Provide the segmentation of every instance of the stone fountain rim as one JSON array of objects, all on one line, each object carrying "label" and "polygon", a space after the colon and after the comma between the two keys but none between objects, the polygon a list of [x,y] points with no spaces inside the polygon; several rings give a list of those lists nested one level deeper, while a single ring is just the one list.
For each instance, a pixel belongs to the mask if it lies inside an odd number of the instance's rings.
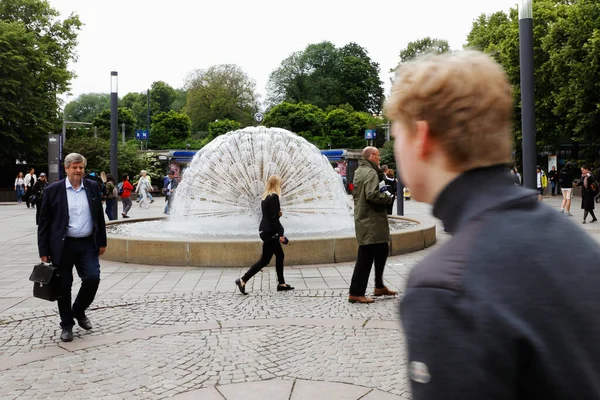
[{"label": "stone fountain rim", "polygon": [[[242,243],[248,243],[261,242],[257,234],[256,238],[229,238],[226,236],[220,236],[201,238],[194,237],[170,238],[155,238],[157,237],[148,238],[137,236],[120,235],[111,233],[107,233],[107,237],[116,239],[154,242],[158,241],[165,242],[215,242]],[[417,224],[417,226],[389,232],[392,235],[430,229],[435,223],[426,223],[417,219],[400,216],[388,216],[389,219],[412,222]],[[355,238],[355,235],[341,234],[343,235],[336,235],[302,236],[294,238],[294,242],[321,240],[344,239],[348,239]],[[169,219],[165,216],[153,217],[115,221],[107,221],[105,226],[114,226],[142,222],[159,221]]]}]

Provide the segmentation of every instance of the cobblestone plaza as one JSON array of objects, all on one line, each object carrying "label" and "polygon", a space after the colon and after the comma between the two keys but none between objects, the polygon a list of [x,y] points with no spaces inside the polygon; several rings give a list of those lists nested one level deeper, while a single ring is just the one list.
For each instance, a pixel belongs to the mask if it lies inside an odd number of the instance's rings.
[{"label": "cobblestone plaza", "polygon": [[[346,297],[354,263],[306,266],[285,266],[286,281],[297,288],[291,292],[277,292],[274,268],[266,268],[248,284],[249,297],[236,292],[234,281],[248,266],[233,268],[156,267],[103,261],[99,293],[87,314],[95,327],[90,332],[74,327],[75,341],[61,343],[56,304],[33,298],[28,277],[34,264],[38,262],[34,211],[15,204],[0,206],[2,229],[0,233],[0,398],[89,398],[264,399],[409,399],[410,395],[406,374],[404,342],[398,312],[399,298],[378,298],[374,304],[349,304]],[[386,286],[402,292],[411,268],[431,249],[389,259],[385,274]],[[430,221],[430,206],[406,201],[406,216]],[[160,216],[163,204],[158,200],[147,210],[133,208],[131,218]],[[600,225],[588,224],[582,227],[600,243]],[[580,223],[581,212],[575,198],[573,220]],[[443,243],[448,238],[438,224],[438,242]],[[558,198],[547,198],[547,202],[558,210]]]}]

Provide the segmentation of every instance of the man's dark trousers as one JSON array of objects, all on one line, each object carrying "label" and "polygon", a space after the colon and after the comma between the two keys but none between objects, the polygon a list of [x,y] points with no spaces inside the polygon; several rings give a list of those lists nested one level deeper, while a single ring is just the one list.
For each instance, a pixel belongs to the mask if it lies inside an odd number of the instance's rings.
[{"label": "man's dark trousers", "polygon": [[[58,301],[59,315],[60,313],[62,327],[74,326],[74,318],[80,318],[85,315],[85,311],[90,305],[94,299],[100,282],[100,266],[98,256],[98,250],[95,244],[93,236],[85,238],[66,238],[59,266],[62,290],[62,296]],[[71,292],[73,280],[73,268],[74,264],[81,281],[81,288],[71,308]]]},{"label": "man's dark trousers", "polygon": [[384,288],[383,279],[383,274],[389,250],[389,244],[386,242],[382,243],[372,244],[359,246],[358,254],[350,287],[350,296],[364,296],[366,292],[369,277],[373,263],[375,263],[375,288]]}]

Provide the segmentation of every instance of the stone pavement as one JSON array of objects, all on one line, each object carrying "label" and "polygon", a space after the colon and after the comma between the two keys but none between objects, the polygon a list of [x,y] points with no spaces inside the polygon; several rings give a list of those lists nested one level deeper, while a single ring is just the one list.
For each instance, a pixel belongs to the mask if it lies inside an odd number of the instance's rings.
[{"label": "stone pavement", "polygon": [[[410,398],[405,369],[404,343],[397,311],[399,298],[382,298],[370,305],[349,304],[346,297],[353,265],[346,263],[285,268],[286,280],[297,288],[294,292],[276,292],[276,276],[273,268],[267,268],[249,283],[250,296],[237,294],[233,282],[247,267],[223,269],[186,267],[162,267],[102,262],[102,279],[97,297],[88,314],[95,327],[90,332],[74,327],[75,341],[60,344],[56,304],[31,298],[31,284],[27,279],[37,258],[34,212],[21,205],[11,204],[0,206],[0,333],[0,398],[123,398],[158,399],[172,397],[179,399],[395,399]],[[431,250],[389,258],[385,277],[387,286],[402,291],[411,267]],[[406,203],[406,216],[430,220],[430,206],[410,201]],[[147,210],[133,209],[132,218],[161,215],[163,203],[160,199]],[[600,242],[600,225],[588,224],[581,226]],[[438,240],[442,242],[448,238],[438,224]],[[582,212],[574,207],[575,221],[580,222]],[[557,198],[546,198],[547,202],[556,207]]]}]

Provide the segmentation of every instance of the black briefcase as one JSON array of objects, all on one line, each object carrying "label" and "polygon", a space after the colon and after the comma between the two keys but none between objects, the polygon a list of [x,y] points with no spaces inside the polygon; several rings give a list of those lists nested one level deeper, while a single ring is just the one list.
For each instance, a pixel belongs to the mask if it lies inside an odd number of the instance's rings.
[{"label": "black briefcase", "polygon": [[34,282],[33,287],[33,295],[34,297],[50,301],[54,301],[60,298],[60,279],[58,267],[48,263],[41,263],[35,266],[29,278],[30,281]]}]

